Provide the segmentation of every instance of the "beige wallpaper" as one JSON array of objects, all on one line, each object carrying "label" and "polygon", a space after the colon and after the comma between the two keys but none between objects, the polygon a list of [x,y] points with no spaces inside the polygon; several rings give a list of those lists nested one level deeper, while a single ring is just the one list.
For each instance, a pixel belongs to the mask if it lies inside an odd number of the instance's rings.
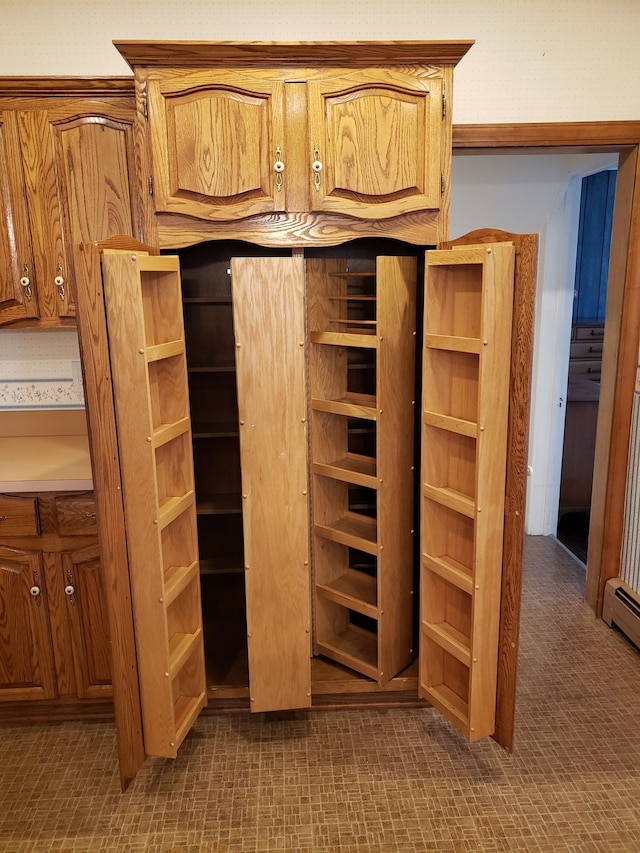
[{"label": "beige wallpaper", "polygon": [[129,70],[111,43],[112,39],[260,40],[383,39],[476,39],[476,44],[457,68],[453,120],[462,123],[640,119],[640,0],[399,0],[271,0],[98,0],[0,0],[0,75],[120,75]]}]

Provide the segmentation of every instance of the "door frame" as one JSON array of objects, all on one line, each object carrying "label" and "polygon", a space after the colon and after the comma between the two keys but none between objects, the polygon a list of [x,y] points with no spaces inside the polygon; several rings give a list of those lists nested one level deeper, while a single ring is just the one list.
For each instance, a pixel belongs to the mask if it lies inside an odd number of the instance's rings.
[{"label": "door frame", "polygon": [[640,123],[636,121],[517,124],[453,125],[453,149],[534,149],[548,153],[553,149],[583,153],[614,151],[620,155],[614,210],[600,400],[596,442],[585,600],[597,616],[601,616],[604,588],[607,581],[619,575],[619,557],[622,540],[625,490],[632,403],[635,384],[640,337]]}]

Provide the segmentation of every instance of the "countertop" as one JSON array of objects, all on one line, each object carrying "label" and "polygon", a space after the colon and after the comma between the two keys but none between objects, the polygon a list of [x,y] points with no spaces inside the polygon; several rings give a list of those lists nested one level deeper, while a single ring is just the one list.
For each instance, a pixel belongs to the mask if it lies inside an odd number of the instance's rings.
[{"label": "countertop", "polygon": [[91,490],[93,486],[85,413],[80,410],[67,411],[25,411],[0,413],[0,492],[61,491],[76,491]]}]

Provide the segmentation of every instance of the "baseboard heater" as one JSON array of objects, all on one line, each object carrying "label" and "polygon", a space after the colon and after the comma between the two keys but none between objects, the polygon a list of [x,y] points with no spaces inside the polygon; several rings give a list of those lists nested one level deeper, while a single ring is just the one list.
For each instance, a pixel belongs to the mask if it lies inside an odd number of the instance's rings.
[{"label": "baseboard heater", "polygon": [[615,578],[608,581],[605,586],[602,619],[611,627],[615,626],[632,641],[640,649],[640,595],[619,578]]}]

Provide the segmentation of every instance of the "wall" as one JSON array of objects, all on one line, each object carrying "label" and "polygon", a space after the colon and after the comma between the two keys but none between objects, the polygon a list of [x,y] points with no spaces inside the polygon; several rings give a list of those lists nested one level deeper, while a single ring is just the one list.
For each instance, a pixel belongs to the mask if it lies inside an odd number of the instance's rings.
[{"label": "wall", "polygon": [[536,296],[529,455],[531,474],[528,482],[525,530],[531,534],[552,534],[556,533],[564,426],[564,402],[566,394],[581,181],[583,176],[616,165],[616,156],[595,154],[503,154],[489,153],[455,154],[452,171],[451,236],[455,237],[481,227],[493,227],[515,232],[539,234],[538,278]]},{"label": "wall", "polygon": [[640,51],[636,48],[640,26],[639,0],[432,0],[327,0],[321,3],[298,0],[134,0],[111,0],[107,3],[94,0],[67,0],[58,4],[45,0],[0,0],[0,75],[123,75],[131,72],[110,42],[114,39],[270,40],[475,39],[476,43],[457,69],[453,120],[458,123],[524,122],[635,119],[640,118]]}]

